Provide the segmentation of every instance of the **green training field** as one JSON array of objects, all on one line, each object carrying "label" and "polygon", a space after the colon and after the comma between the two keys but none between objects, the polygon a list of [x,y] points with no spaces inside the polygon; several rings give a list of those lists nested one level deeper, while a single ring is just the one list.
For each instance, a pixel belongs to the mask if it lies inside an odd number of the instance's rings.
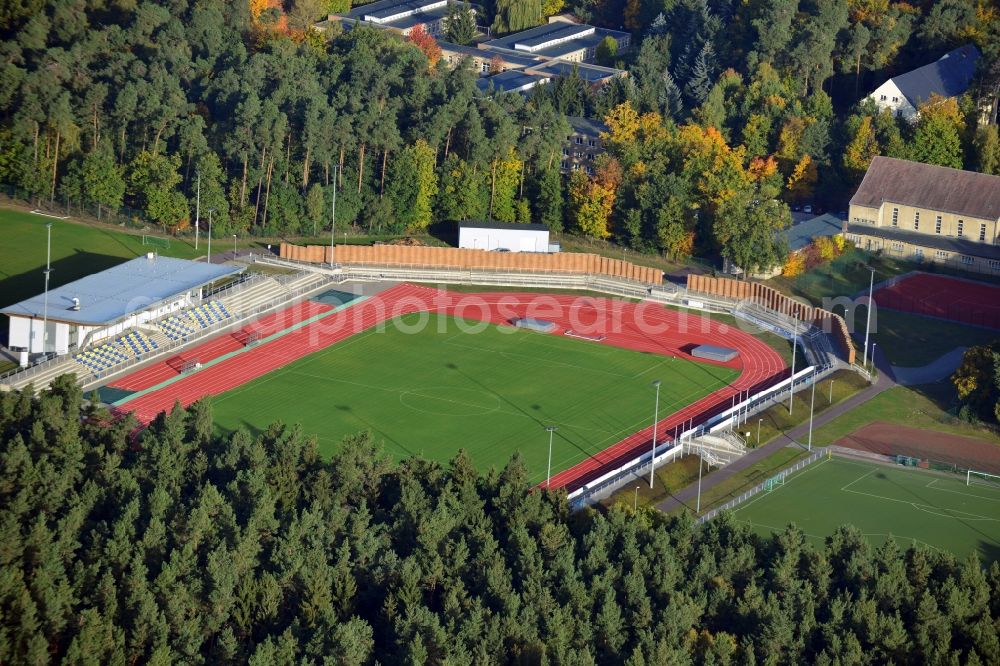
[{"label": "green training field", "polygon": [[403,332],[395,321],[411,327],[422,315],[414,314],[389,323],[384,331],[370,329],[215,398],[214,409],[217,424],[225,432],[241,426],[260,430],[272,422],[301,423],[306,432],[318,434],[320,450],[328,456],[345,435],[370,429],[396,460],[413,454],[440,461],[450,460],[461,447],[467,449],[479,469],[504,466],[514,452],[520,450],[536,483],[545,479],[548,444],[544,425],[556,425],[552,466],[553,475],[604,449],[652,422],[655,392],[650,382],[661,379],[660,418],[731,382],[738,374],[732,369],[600,345],[588,341],[466,322],[483,330],[477,333],[463,332],[454,318],[433,315],[421,332]]},{"label": "green training field", "polygon": [[736,518],[751,525],[758,533],[767,534],[793,522],[810,537],[820,542],[842,524],[853,523],[876,545],[883,543],[891,534],[903,548],[916,541],[936,549],[948,550],[962,558],[975,550],[984,562],[1000,559],[1000,485],[973,484],[966,487],[965,479],[917,470],[836,458],[815,463],[788,478],[784,484],[749,501],[735,511]]},{"label": "green training field", "polygon": [[46,259],[46,224],[52,222],[52,269],[50,287],[56,287],[154,250],[165,256],[192,258],[197,254],[191,245],[180,239],[171,239],[169,250],[141,245],[141,236],[111,231],[105,228],[8,209],[0,209],[0,307],[12,304],[41,292],[44,286],[44,270]]}]

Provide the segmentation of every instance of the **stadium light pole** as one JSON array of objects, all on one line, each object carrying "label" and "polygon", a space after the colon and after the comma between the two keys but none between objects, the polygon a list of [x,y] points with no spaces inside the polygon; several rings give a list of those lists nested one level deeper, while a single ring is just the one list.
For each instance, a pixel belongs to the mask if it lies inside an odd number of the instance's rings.
[{"label": "stadium light pole", "polygon": [[868,346],[873,294],[874,272],[875,272],[873,267],[871,270],[869,297],[867,304],[866,323],[866,327],[864,343],[864,356],[863,365],[867,370]]},{"label": "stadium light pole", "polygon": [[652,384],[656,390],[655,404],[654,409],[653,431],[651,457],[650,488],[654,487],[655,458],[658,418],[658,405],[661,382],[659,379],[652,382]]},{"label": "stadium light pole", "polygon": [[211,250],[212,228],[212,215],[215,209],[213,208],[208,209],[209,219],[208,239],[207,244],[207,263],[211,264]]},{"label": "stadium light pole", "polygon": [[196,230],[195,249],[198,250],[199,240],[200,207],[200,170],[196,170],[197,178],[196,210],[195,232]]},{"label": "stadium light pole", "polygon": [[812,384],[812,388],[811,401],[809,425],[808,440],[808,451],[812,452],[811,451],[812,436],[814,412],[815,401],[815,397],[816,381],[814,380]]},{"label": "stadium light pole", "polygon": [[237,253],[237,236],[236,234],[232,234],[232,236],[234,240],[234,260],[236,259]]},{"label": "stadium light pole", "polygon": [[331,212],[331,242],[330,265],[332,269],[334,263],[335,230],[336,193],[337,195],[338,171],[341,165],[333,165],[334,175],[332,199]]},{"label": "stadium light pole", "polygon": [[760,434],[762,421],[764,420],[763,418],[759,418],[758,422],[757,435],[757,445],[759,448],[760,442]]},{"label": "stadium light pole", "polygon": [[637,509],[637,497],[640,486],[635,486],[634,495],[634,504],[633,508],[635,512]]},{"label": "stadium light pole", "polygon": [[794,378],[795,374],[795,368],[797,352],[797,322],[796,324],[793,333],[792,361],[790,383],[789,396],[789,415],[791,415],[793,410]]},{"label": "stadium light pole", "polygon": [[556,426],[546,426],[546,429],[549,433],[549,444],[548,461],[547,476],[546,489],[550,489],[551,473],[551,465],[553,441],[553,433],[559,428]]},{"label": "stadium light pole", "polygon": [[696,506],[696,516],[700,514],[700,502],[701,488],[703,459],[703,451],[701,445],[699,445],[699,469],[698,486]]},{"label": "stadium light pole", "polygon": [[832,405],[833,389],[834,380],[832,379],[831,379],[830,384],[829,399],[828,403]]},{"label": "stadium light pole", "polygon": [[45,354],[45,345],[47,337],[47,319],[48,293],[51,269],[51,236],[52,222],[46,223],[47,235],[47,254],[46,269],[44,274],[45,278],[43,316],[42,345],[42,353]]}]

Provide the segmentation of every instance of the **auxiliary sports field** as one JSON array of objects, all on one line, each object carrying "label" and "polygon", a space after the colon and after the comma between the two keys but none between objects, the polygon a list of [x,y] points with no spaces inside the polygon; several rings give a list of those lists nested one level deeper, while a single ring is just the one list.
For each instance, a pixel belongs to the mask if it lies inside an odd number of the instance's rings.
[{"label": "auxiliary sports field", "polygon": [[961,558],[975,551],[985,563],[1000,559],[1000,485],[975,481],[967,487],[965,478],[868,462],[862,462],[835,457],[807,466],[770,492],[764,492],[735,510],[735,518],[750,525],[760,534],[767,535],[793,522],[818,544],[842,524],[854,524],[876,547],[891,536],[904,548],[914,543],[952,552]]},{"label": "auxiliary sports field", "polygon": [[[212,394],[216,421],[225,433],[240,428],[262,430],[275,421],[301,424],[305,433],[316,434],[321,451],[330,454],[345,435],[370,429],[395,459],[416,455],[445,463],[464,447],[480,469],[503,466],[515,452],[521,452],[534,482],[545,481],[548,465],[548,435],[544,426],[555,426],[552,461],[552,486],[575,486],[645,451],[651,442],[656,392],[651,382],[660,380],[658,442],[669,440],[677,429],[729,407],[734,394],[768,385],[788,374],[780,355],[760,339],[716,321],[654,305],[566,295],[501,293],[463,294],[404,284],[365,299],[313,299],[266,318],[256,325],[259,344],[244,344],[253,326],[223,336],[111,383],[115,408],[147,422],[178,401],[185,405]],[[699,343],[738,348],[740,357],[724,364],[695,359],[689,353]],[[546,319],[557,326],[551,334],[514,329],[511,320],[527,316]],[[202,365],[194,372],[180,371],[196,360]]]}]

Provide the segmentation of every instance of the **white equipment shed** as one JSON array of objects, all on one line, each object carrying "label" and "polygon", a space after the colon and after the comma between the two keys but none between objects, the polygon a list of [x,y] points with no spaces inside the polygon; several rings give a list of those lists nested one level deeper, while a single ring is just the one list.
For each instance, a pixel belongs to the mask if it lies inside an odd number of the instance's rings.
[{"label": "white equipment shed", "polygon": [[534,252],[546,253],[550,251],[549,230],[545,225],[535,224],[477,223],[462,222],[459,229],[459,248],[480,249],[489,251]]}]

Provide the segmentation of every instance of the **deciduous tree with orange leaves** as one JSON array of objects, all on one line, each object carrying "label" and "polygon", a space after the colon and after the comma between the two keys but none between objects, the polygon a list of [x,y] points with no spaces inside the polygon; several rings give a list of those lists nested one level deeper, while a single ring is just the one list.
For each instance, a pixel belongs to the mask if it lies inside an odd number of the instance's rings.
[{"label": "deciduous tree with orange leaves", "polygon": [[423,52],[427,58],[430,69],[435,68],[442,55],[442,51],[435,38],[428,34],[422,24],[418,24],[411,29],[407,37],[407,39]]}]

